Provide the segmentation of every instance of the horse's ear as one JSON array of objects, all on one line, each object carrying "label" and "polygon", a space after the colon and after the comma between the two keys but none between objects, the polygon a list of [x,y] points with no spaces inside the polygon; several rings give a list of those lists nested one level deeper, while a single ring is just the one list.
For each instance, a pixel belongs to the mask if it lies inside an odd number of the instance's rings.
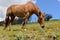
[{"label": "horse's ear", "polygon": [[46,14],[42,13],[42,16],[45,17],[45,15]]},{"label": "horse's ear", "polygon": [[45,11],[42,15],[45,17],[45,13],[46,15]]}]

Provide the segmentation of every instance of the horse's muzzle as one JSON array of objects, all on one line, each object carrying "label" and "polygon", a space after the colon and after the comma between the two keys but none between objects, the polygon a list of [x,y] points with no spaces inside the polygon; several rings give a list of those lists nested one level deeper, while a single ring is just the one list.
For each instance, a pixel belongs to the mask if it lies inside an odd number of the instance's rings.
[{"label": "horse's muzzle", "polygon": [[43,28],[46,26],[41,26]]}]

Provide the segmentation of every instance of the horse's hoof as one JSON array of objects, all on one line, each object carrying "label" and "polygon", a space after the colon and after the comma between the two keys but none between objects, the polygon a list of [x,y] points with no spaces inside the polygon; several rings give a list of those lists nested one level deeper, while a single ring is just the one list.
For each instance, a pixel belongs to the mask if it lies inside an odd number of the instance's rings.
[{"label": "horse's hoof", "polygon": [[24,27],[22,27],[22,29],[27,29]]},{"label": "horse's hoof", "polygon": [[26,29],[23,30],[26,31]]},{"label": "horse's hoof", "polygon": [[12,31],[10,28],[9,31]]},{"label": "horse's hoof", "polygon": [[9,31],[11,31],[10,29]]},{"label": "horse's hoof", "polygon": [[5,30],[6,30],[6,28],[2,29]]}]

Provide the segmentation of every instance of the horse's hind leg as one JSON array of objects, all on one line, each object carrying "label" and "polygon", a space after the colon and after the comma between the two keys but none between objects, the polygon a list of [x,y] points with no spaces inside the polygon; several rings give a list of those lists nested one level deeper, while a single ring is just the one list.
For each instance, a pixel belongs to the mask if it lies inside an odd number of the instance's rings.
[{"label": "horse's hind leg", "polygon": [[4,29],[2,30],[6,30],[7,27],[9,23],[9,16],[6,16],[4,23]]},{"label": "horse's hind leg", "polygon": [[15,16],[11,16],[10,24],[9,29],[11,32],[11,26],[13,23]]}]

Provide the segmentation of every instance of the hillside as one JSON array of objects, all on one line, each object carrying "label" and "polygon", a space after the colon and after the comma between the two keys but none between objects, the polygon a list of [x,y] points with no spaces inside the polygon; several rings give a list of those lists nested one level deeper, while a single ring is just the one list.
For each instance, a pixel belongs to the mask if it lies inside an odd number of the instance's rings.
[{"label": "hillside", "polygon": [[21,24],[17,24],[12,26],[12,31],[7,30],[10,28],[8,27],[6,31],[7,32],[3,32],[3,28],[5,27],[1,26],[0,27],[0,40],[60,40],[60,20],[56,20],[54,21],[46,21],[45,23],[46,25],[44,29],[42,29],[38,23],[35,23],[27,24],[26,30],[21,29],[22,25]]}]

